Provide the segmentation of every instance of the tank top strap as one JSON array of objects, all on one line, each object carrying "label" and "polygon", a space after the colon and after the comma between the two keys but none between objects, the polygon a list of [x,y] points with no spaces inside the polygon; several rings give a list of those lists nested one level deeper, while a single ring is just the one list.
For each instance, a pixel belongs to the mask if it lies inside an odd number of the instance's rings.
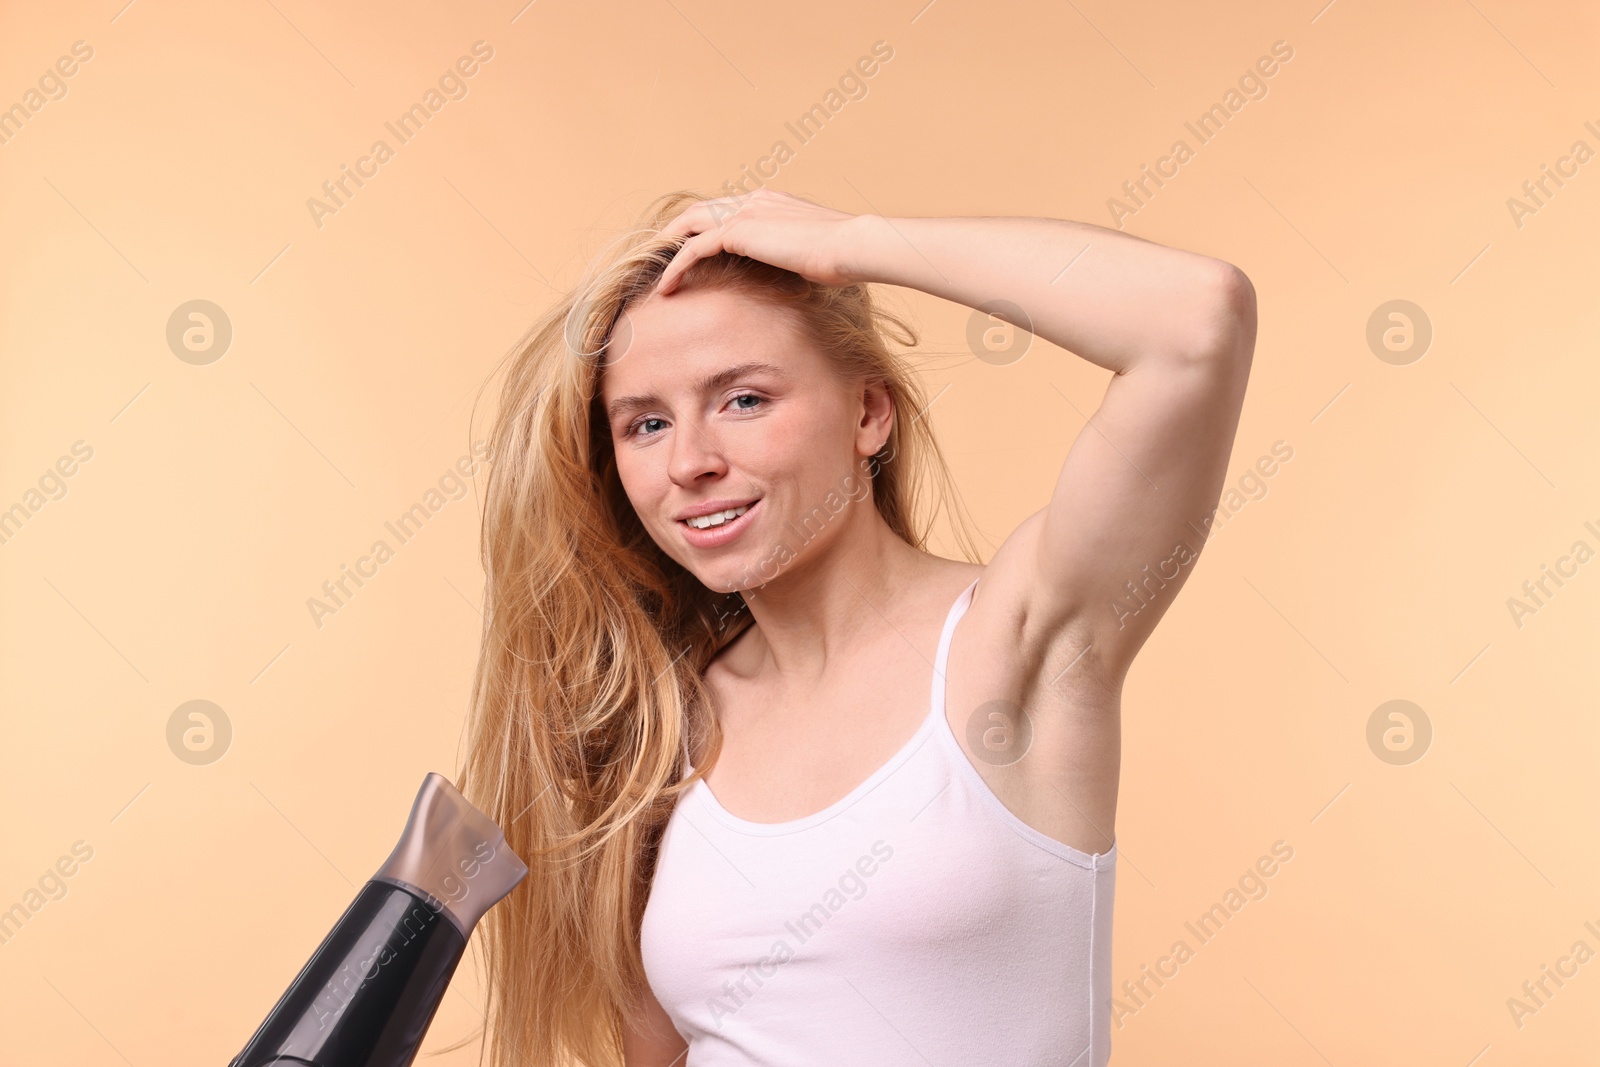
[{"label": "tank top strap", "polygon": [[[930,693],[930,705],[926,719],[931,721],[944,715],[945,703],[945,678],[950,648],[956,625],[964,615],[971,602],[979,579],[974,579],[955,600],[947,613],[937,648]],[[685,777],[695,771],[690,758],[688,737],[686,733],[682,739],[681,752]]]},{"label": "tank top strap", "polygon": [[945,713],[945,699],[946,677],[950,648],[955,627],[971,604],[978,579],[974,579],[957,598],[947,614],[936,653],[930,698],[930,717],[942,717]]}]

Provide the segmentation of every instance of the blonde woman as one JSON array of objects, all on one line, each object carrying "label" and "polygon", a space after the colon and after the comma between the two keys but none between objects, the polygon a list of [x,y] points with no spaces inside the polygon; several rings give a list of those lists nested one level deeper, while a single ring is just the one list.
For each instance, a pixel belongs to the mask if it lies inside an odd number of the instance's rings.
[{"label": "blonde woman", "polygon": [[[1235,266],[1107,229],[1043,217],[906,218],[851,214],[763,188],[734,198],[671,193],[512,349],[494,427],[483,520],[486,612],[461,789],[499,822],[533,873],[486,921],[489,1052],[493,1064],[712,1067],[867,1064],[1104,1065],[1111,1049],[1111,949],[1121,686],[1134,657],[1189,575],[1221,490],[1251,363],[1256,325],[1253,286]],[[1016,393],[998,418],[1046,427],[995,435],[1010,441],[1058,437],[1065,462],[1048,500],[981,563],[931,430],[931,401],[895,344],[915,347],[916,333],[873,301],[871,283],[909,287],[1000,316],[1113,373],[1099,411],[1067,442],[1080,417],[1052,393]],[[941,504],[967,561],[940,558],[924,546]]]}]

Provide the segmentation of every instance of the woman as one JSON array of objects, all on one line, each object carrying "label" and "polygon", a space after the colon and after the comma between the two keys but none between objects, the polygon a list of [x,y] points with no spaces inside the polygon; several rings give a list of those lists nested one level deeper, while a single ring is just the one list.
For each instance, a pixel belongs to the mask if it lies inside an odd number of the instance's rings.
[{"label": "woman", "polygon": [[[1133,659],[1185,580],[1221,491],[1255,343],[1254,288],[1235,266],[1098,227],[1044,218],[897,218],[849,214],[762,188],[730,199],[672,193],[513,349],[494,432],[483,528],[487,612],[461,789],[499,822],[534,872],[485,925],[492,1063],[660,1065],[1105,1064],[1110,1052],[1110,958],[1121,685]],[[930,555],[922,487],[949,485],[916,376],[885,342],[889,326],[910,346],[917,337],[873,302],[869,282],[911,287],[972,307],[1002,300],[1015,324],[1114,373],[1097,414],[1072,443],[1048,504],[1018,524],[986,565]],[[1057,396],[1019,399],[1010,416],[1073,425]]]}]

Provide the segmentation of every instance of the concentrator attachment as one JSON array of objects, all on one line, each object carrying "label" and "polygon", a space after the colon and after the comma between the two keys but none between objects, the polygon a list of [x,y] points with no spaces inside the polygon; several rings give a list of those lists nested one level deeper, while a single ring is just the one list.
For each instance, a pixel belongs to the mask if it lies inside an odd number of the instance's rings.
[{"label": "concentrator attachment", "polygon": [[359,892],[231,1067],[298,1065],[302,1067],[407,1067],[411,1064],[477,922],[527,875],[528,867],[507,847],[501,829],[438,773],[428,773],[417,795],[403,835],[386,861]]}]

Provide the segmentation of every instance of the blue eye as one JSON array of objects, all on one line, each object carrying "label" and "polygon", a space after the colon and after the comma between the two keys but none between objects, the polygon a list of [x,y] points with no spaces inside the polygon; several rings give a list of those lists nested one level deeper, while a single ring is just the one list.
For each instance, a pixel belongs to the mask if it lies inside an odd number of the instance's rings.
[{"label": "blue eye", "polygon": [[[645,417],[631,424],[623,433],[623,438],[630,438],[640,435],[651,436],[651,432],[642,430],[645,424],[663,422],[663,419],[656,417]],[[730,398],[730,405],[742,400],[752,400],[763,403],[764,399],[757,394],[749,393],[743,393]],[[746,412],[753,411],[757,405],[745,406],[738,406],[734,410]]]}]

